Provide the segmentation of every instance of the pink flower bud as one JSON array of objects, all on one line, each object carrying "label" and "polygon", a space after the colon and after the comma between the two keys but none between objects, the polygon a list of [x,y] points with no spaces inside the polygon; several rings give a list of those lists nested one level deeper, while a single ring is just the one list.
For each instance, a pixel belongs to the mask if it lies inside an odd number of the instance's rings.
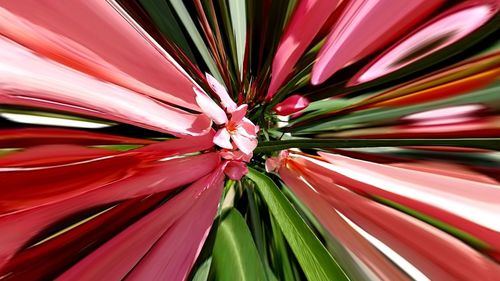
[{"label": "pink flower bud", "polygon": [[309,105],[309,101],[304,97],[300,95],[296,94],[287,98],[280,103],[278,104],[274,107],[274,111],[279,115],[286,116],[291,114],[296,113],[304,109]]}]

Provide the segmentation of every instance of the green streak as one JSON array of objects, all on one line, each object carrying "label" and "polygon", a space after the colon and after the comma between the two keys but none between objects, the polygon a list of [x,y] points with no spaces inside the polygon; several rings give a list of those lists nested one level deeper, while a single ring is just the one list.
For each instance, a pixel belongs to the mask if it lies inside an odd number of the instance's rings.
[{"label": "green streak", "polygon": [[224,82],[215,64],[215,62],[209,51],[192,18],[187,9],[182,1],[169,0],[180,19],[187,31],[190,37],[194,43],[197,49],[200,53],[207,66],[212,74],[219,82]]},{"label": "green streak", "polygon": [[230,0],[229,5],[231,17],[231,21],[233,29],[235,42],[236,46],[237,59],[238,67],[240,75],[240,79],[242,78],[241,75],[243,75],[243,65],[245,52],[246,32],[246,9],[244,0]]},{"label": "green streak", "polygon": [[491,248],[487,243],[474,236],[455,227],[435,218],[429,216],[425,214],[400,204],[384,198],[377,196],[373,196],[376,200],[386,205],[390,206],[416,218],[420,220],[430,224],[460,239],[471,245],[476,248],[482,250]]},{"label": "green streak", "polygon": [[5,156],[5,155],[13,153],[21,150],[21,148],[4,148],[0,149],[0,156]]},{"label": "green streak", "polygon": [[410,146],[447,146],[464,147],[500,150],[500,138],[462,138],[460,139],[299,139],[272,141],[261,142],[255,150],[254,153],[264,153],[293,148],[345,148],[368,147],[381,147]]},{"label": "green streak", "polygon": [[143,146],[144,145],[126,144],[120,144],[118,145],[99,145],[93,146],[91,147],[106,149],[120,151],[126,151],[138,148]]}]

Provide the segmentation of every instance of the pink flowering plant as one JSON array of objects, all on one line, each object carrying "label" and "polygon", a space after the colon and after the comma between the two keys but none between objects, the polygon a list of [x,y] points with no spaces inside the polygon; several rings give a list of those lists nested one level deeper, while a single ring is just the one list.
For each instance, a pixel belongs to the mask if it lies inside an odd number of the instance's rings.
[{"label": "pink flowering plant", "polygon": [[177,1],[173,0],[81,0],[61,1],[19,0],[0,2],[0,280],[312,280],[498,280],[500,273],[500,44],[498,40],[500,21],[499,0],[276,0]]}]

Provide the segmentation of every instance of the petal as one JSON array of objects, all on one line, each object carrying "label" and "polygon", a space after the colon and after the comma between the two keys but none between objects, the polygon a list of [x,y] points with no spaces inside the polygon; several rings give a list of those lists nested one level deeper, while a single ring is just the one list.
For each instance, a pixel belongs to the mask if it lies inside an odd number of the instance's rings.
[{"label": "petal", "polygon": [[235,180],[239,180],[245,175],[248,173],[248,169],[245,163],[240,161],[228,161],[226,165],[224,172],[230,179]]},{"label": "petal", "polygon": [[[490,68],[486,66],[490,61],[500,58],[500,52],[492,55],[486,54],[462,63],[457,64],[429,75],[412,80],[398,87],[392,88],[379,94],[374,95],[364,100],[366,107],[405,106],[447,98],[474,91],[493,83],[495,79],[499,76],[500,70],[497,68]],[[353,108],[359,106],[354,104]]]},{"label": "petal", "polygon": [[[99,209],[95,210],[86,210],[85,214],[78,214],[76,219],[80,220],[77,224],[65,229],[53,237],[29,246],[16,253],[14,257],[0,270],[1,275],[9,274],[8,280],[53,280],[54,277],[60,275],[61,270],[68,268],[77,262],[114,236],[135,222],[139,218],[161,205],[168,193],[163,192],[154,195],[130,199],[119,203],[110,208]],[[82,215],[88,217],[81,221]]]},{"label": "petal", "polygon": [[197,88],[193,88],[196,94],[196,101],[203,113],[213,120],[215,123],[219,125],[227,123],[228,121],[226,113],[209,97],[207,95]]},{"label": "petal", "polygon": [[313,67],[311,81],[312,84],[321,84],[339,70],[359,60],[381,48],[414,27],[418,23],[427,16],[438,8],[444,1],[442,0],[421,0],[407,1],[379,0],[356,0],[350,2],[342,14],[340,18],[329,35],[318,55],[317,61]]},{"label": "petal", "polygon": [[22,46],[2,37],[0,41],[0,83],[4,89],[0,94],[1,104],[7,104],[51,109],[52,110],[63,111],[126,123],[153,130],[170,133],[176,135],[198,135],[205,134],[210,128],[211,122],[206,116],[193,114],[159,102],[147,96],[96,78],[70,68],[57,62],[40,56]]},{"label": "petal", "polygon": [[221,153],[220,154],[223,159],[230,160],[234,160],[246,162],[249,162],[253,156],[253,153],[247,154],[246,154],[239,150],[223,150],[219,152]]},{"label": "petal", "polygon": [[220,157],[215,153],[210,153],[187,157],[170,159],[163,154],[128,152],[105,157],[92,158],[85,161],[72,161],[63,165],[59,162],[56,166],[46,163],[40,166],[27,168],[21,167],[3,168],[0,172],[0,178],[3,184],[9,188],[9,194],[4,188],[2,199],[2,214],[0,218],[0,228],[2,232],[0,239],[0,267],[39,233],[44,231],[56,222],[82,211],[127,199],[140,197],[171,190],[190,183],[211,172],[219,165]]},{"label": "petal", "polygon": [[230,134],[226,128],[222,128],[216,133],[213,139],[213,143],[223,148],[229,149],[233,149],[233,146],[230,141]]},{"label": "petal", "polygon": [[27,147],[35,145],[54,144],[60,144],[64,143],[69,144],[89,145],[116,144],[149,144],[157,142],[155,141],[146,139],[127,137],[110,134],[106,134],[81,130],[50,128],[17,128],[15,129],[4,129],[0,131],[0,147],[9,148],[16,148]]},{"label": "petal", "polygon": [[[258,133],[259,129],[259,127],[253,124],[249,119],[245,118],[243,118],[238,129],[242,134],[248,137],[252,138],[256,138],[256,134]],[[241,130],[242,128],[243,130],[243,131]]]},{"label": "petal", "polygon": [[8,167],[53,166],[82,161],[115,155],[118,153],[111,150],[95,148],[91,148],[74,145],[57,144],[55,145],[42,145],[26,148],[18,152],[13,153],[0,157],[0,167],[3,168]]},{"label": "petal", "polygon": [[248,162],[252,159],[253,155],[253,153],[246,154],[241,152],[242,151],[238,151],[240,152],[240,156],[237,157],[236,160],[245,161],[243,162]]},{"label": "petal", "polygon": [[473,179],[461,177],[454,177],[451,173],[439,174],[373,163],[335,154],[319,152],[320,155],[330,163],[331,174],[342,173],[345,177],[337,176],[337,182],[348,188],[385,198],[439,220],[476,237],[486,242],[495,252],[500,252],[500,224],[497,219],[500,208],[500,191],[497,184],[479,182]]},{"label": "petal", "polygon": [[272,73],[271,82],[267,94],[267,99],[272,98],[289,75],[297,62],[331,15],[337,8],[340,2],[337,0],[305,0],[300,1],[288,25],[284,34],[281,39],[275,55],[272,66]]},{"label": "petal", "polygon": [[233,150],[223,149],[219,151],[220,156],[224,159],[229,160],[235,160],[234,150],[233,152]]},{"label": "petal", "polygon": [[[373,273],[377,275],[379,280],[407,280],[406,275],[393,263],[389,260],[373,245],[348,224],[321,194],[312,189],[308,183],[301,179],[301,175],[285,167],[279,169],[279,174],[281,178],[292,191],[311,211],[327,231],[331,234],[331,238],[344,248],[342,251],[348,250],[351,253],[364,265],[368,267]],[[344,268],[348,270],[353,265],[347,264],[339,264]],[[337,261],[344,263],[349,262],[350,258],[341,259]],[[356,264],[359,262],[352,262]]]},{"label": "petal", "polygon": [[199,180],[154,211],[129,227],[76,264],[58,278],[58,280],[96,280],[119,280],[129,276],[132,280],[163,280],[167,279],[178,280],[184,280],[192,267],[211,226],[216,213],[223,186],[223,179],[221,171],[216,171]]},{"label": "petal", "polygon": [[[288,161],[290,163],[289,167],[298,167],[293,172],[299,172],[306,182],[341,215],[344,220],[358,232],[372,241],[377,240],[386,245],[385,249],[390,249],[399,255],[399,259],[394,259],[394,254],[386,256],[397,264],[402,260],[407,260],[406,264],[412,266],[406,272],[416,279],[424,278],[432,280],[441,279],[474,280],[494,280],[500,273],[500,267],[491,259],[458,239],[452,235],[416,218],[398,210],[371,200],[372,197],[363,192],[357,192],[347,187],[344,179],[346,175],[338,173],[336,166],[314,158],[298,156],[299,157]],[[364,184],[359,184],[354,187],[351,183],[351,187],[363,188]],[[462,264],[469,264],[472,266],[464,269]],[[413,237],[419,237],[418,242]],[[448,183],[445,187],[452,187]],[[443,187],[441,184],[435,187]],[[475,268],[471,272],[470,268]]]},{"label": "petal", "polygon": [[228,112],[233,112],[237,107],[236,103],[232,100],[224,86],[217,81],[214,77],[207,73],[206,72],[206,77],[207,81],[211,88],[219,97],[221,101],[221,102]]},{"label": "petal", "polygon": [[287,98],[283,101],[279,103],[275,106],[274,111],[279,115],[286,116],[300,111],[304,109],[309,105],[309,101],[304,97],[300,95],[296,94]]},{"label": "petal", "polygon": [[153,98],[166,103],[180,106],[194,110],[198,110],[191,88],[194,86],[194,82],[176,62],[133,20],[113,1],[90,0],[86,1],[71,1],[71,3],[54,2],[49,5],[36,0],[21,1],[3,3],[0,12],[0,29],[4,36],[24,46],[40,56],[95,78]]},{"label": "petal", "polygon": [[[208,235],[217,212],[219,202],[222,194],[224,178],[221,171],[216,171],[206,179],[206,181],[194,196],[185,202],[185,206],[189,208],[176,223],[174,227],[168,231],[148,254],[134,269],[129,276],[131,280],[153,280],[157,279],[164,280],[186,280],[192,266],[194,265]],[[167,266],[163,263],[167,261]]]},{"label": "petal", "polygon": [[238,133],[234,134],[232,134],[231,137],[235,144],[243,153],[248,154],[252,153],[253,151],[257,146],[258,141],[254,138],[249,138]]},{"label": "petal", "polygon": [[207,134],[200,136],[187,136],[177,139],[159,142],[151,145],[144,146],[135,150],[135,151],[139,152],[153,152],[158,155],[158,154],[162,154],[166,157],[171,156],[184,154],[201,151],[209,149],[213,147],[213,140],[215,132],[212,128]]},{"label": "petal", "polygon": [[[413,64],[445,48],[458,44],[458,42],[465,42],[470,35],[495,17],[500,8],[498,1],[488,0],[490,1],[466,1],[454,6],[443,13],[435,17],[425,24],[403,38],[374,59],[349,80],[348,86],[353,86],[374,80]],[[439,57],[436,57],[436,62],[439,62]],[[423,1],[424,5],[429,1]],[[416,71],[417,67],[411,71]],[[443,55],[443,59],[447,57]]]},{"label": "petal", "polygon": [[232,114],[231,121],[232,123],[236,124],[240,123],[245,116],[247,112],[248,106],[247,104],[242,104],[232,112],[230,113]]},{"label": "petal", "polygon": [[279,167],[279,162],[277,158],[275,157],[268,157],[265,162],[265,166],[266,172],[270,173],[276,171]]}]

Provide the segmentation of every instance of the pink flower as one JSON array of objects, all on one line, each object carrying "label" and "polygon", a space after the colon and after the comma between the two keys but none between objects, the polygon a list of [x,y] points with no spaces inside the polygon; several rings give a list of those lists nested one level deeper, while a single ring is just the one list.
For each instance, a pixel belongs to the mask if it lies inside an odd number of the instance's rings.
[{"label": "pink flower", "polygon": [[196,95],[196,101],[203,112],[216,124],[221,126],[213,137],[213,143],[222,148],[220,155],[225,161],[223,162],[224,172],[230,179],[239,180],[249,171],[245,164],[252,158],[253,152],[257,145],[257,133],[260,129],[245,117],[248,107],[247,103],[239,106],[231,99],[226,89],[213,77],[207,73],[207,81],[211,88],[219,98],[223,108],[218,105],[207,95],[198,88],[193,88]]},{"label": "pink flower", "polygon": [[277,157],[271,157],[267,158],[265,164],[265,168],[267,172],[275,172],[279,170],[286,160],[287,156],[288,158],[289,152],[286,150],[282,150],[284,151],[280,151]]},{"label": "pink flower", "polygon": [[237,161],[249,162],[251,159],[254,153],[246,154],[239,150],[230,150],[224,149],[219,152],[219,153],[223,159]]},{"label": "pink flower", "polygon": [[245,175],[248,173],[248,169],[245,162],[239,161],[226,161],[225,164],[224,172],[230,179],[235,180],[239,180]]},{"label": "pink flower", "polygon": [[228,150],[224,149],[219,152],[221,157],[226,160],[223,162],[224,168],[224,172],[230,179],[235,180],[239,180],[248,173],[248,169],[245,163],[250,161],[253,155],[252,153],[248,154],[244,154],[241,150]]},{"label": "pink flower", "polygon": [[248,105],[244,104],[237,106],[235,102],[230,98],[225,88],[213,77],[209,74],[206,74],[209,85],[219,98],[224,109],[218,106],[214,101],[198,88],[193,88],[196,94],[196,100],[203,113],[212,119],[218,125],[224,125],[217,132],[214,137],[213,142],[220,147],[227,149],[238,149],[249,156],[257,145],[257,133],[259,129],[248,119],[245,116],[247,112]]}]

